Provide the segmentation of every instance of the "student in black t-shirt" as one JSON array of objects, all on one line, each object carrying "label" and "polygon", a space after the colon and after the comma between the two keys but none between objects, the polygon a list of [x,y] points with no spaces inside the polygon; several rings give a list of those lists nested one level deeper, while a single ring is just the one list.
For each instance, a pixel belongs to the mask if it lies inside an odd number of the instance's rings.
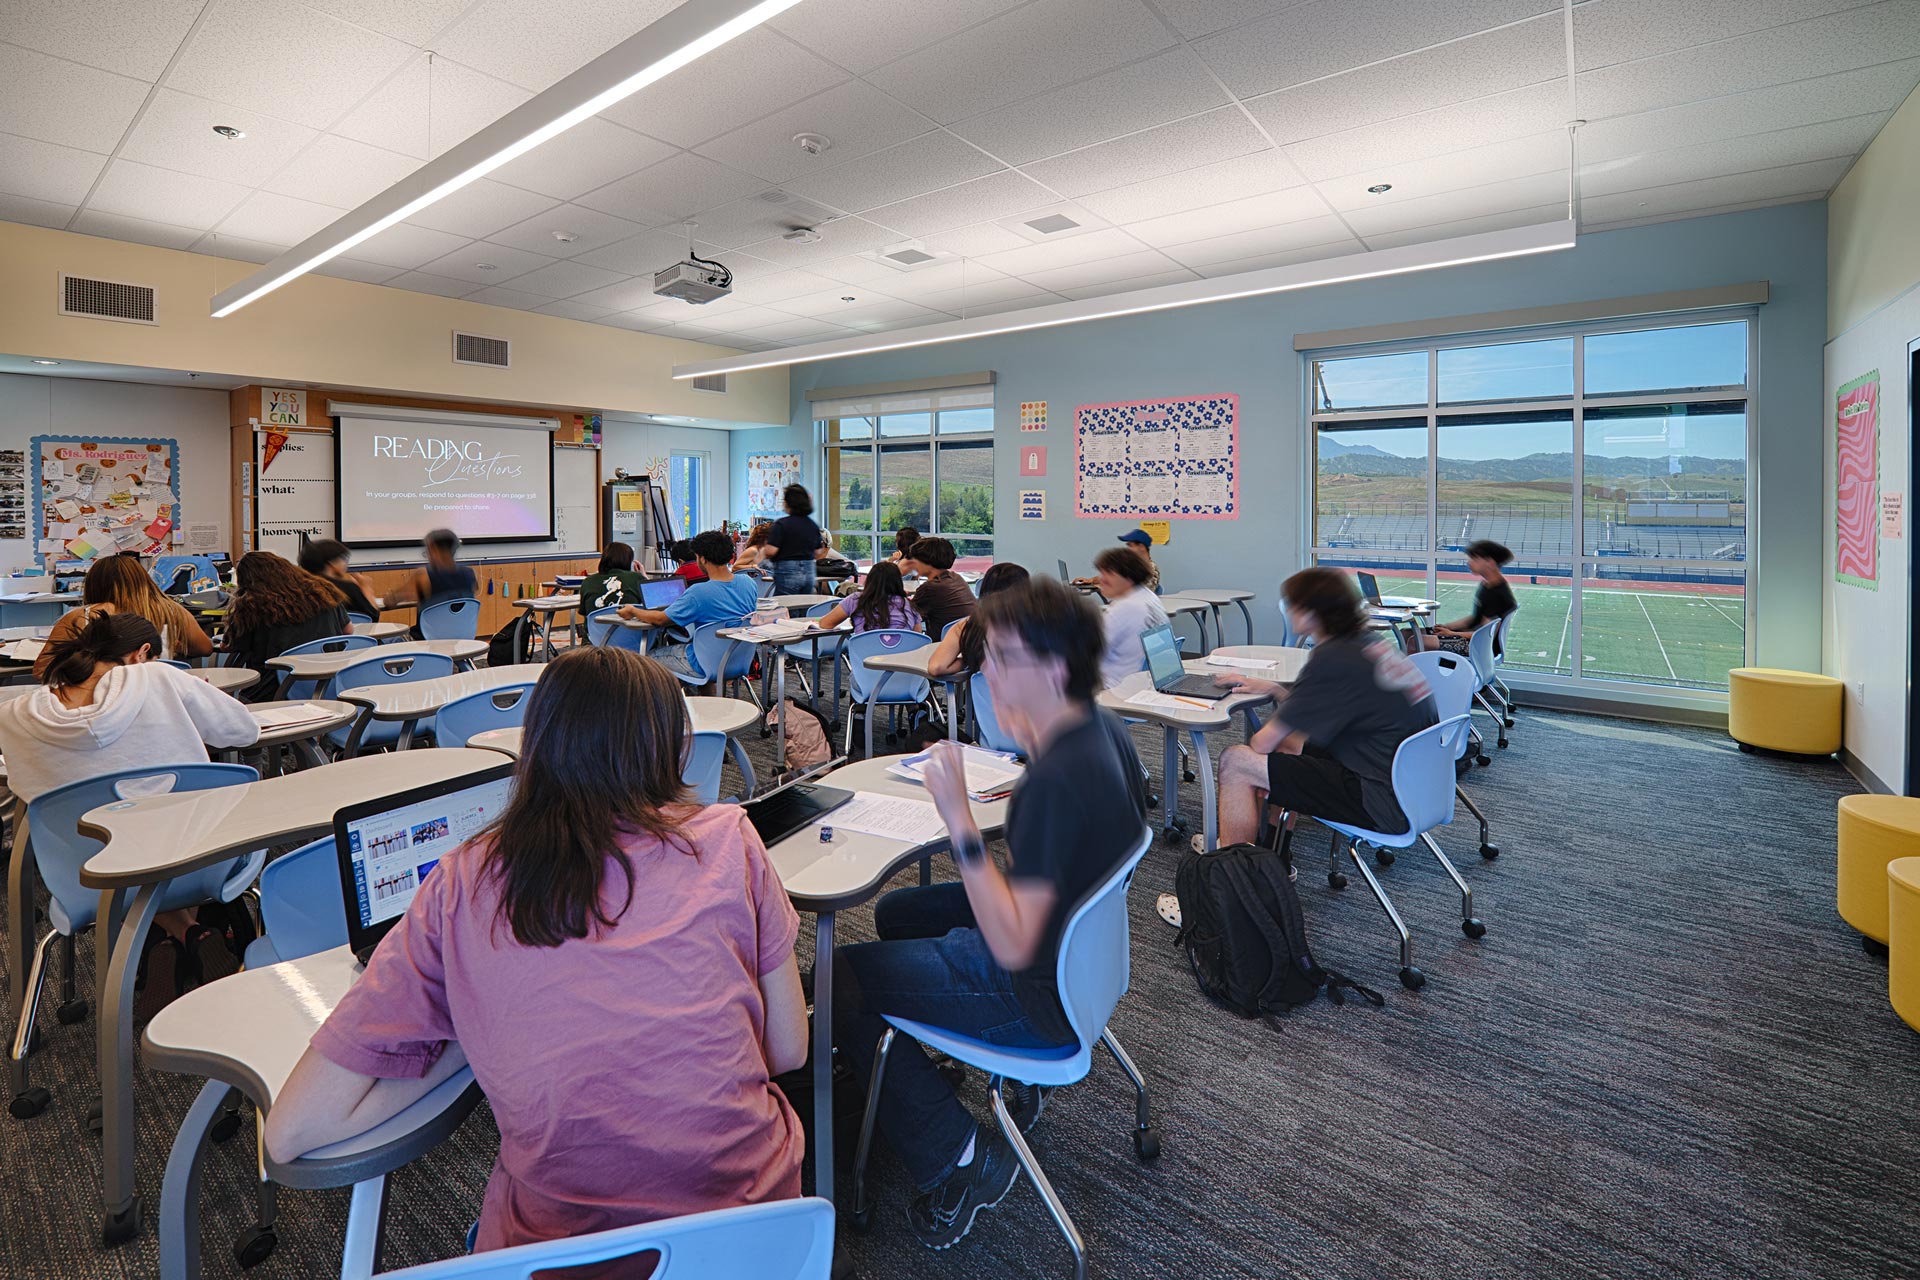
[{"label": "student in black t-shirt", "polygon": [[[950,832],[959,882],[894,890],[875,905],[876,942],[843,948],[835,966],[835,1041],[865,1086],[886,1014],[922,1021],[1009,1047],[1042,1048],[1075,1043],[1055,984],[1060,933],[1071,910],[1122,861],[1143,832],[1145,808],[1140,767],[1124,727],[1092,702],[1100,687],[1101,625],[1094,606],[1053,580],[1036,579],[983,600],[976,621],[987,628],[985,671],[998,716],[1031,761],[1010,803],[1007,830],[1011,867],[1003,873],[988,856],[968,803],[958,743],[942,742],[934,747],[927,788]],[[891,1049],[876,1121],[918,1188],[907,1215],[922,1243],[942,1250],[966,1235],[978,1210],[996,1205],[1012,1186],[1019,1168],[1011,1147],[994,1125],[979,1125],[917,1044],[902,1039]],[[1030,1090],[1017,1113],[1025,1125],[1037,1118],[1039,1097]]]},{"label": "student in black t-shirt", "polygon": [[809,492],[802,486],[794,483],[783,490],[783,505],[788,513],[770,526],[766,546],[767,558],[771,559],[775,595],[811,594],[816,591],[815,561],[826,557],[829,553],[817,524],[812,518],[814,507]]},{"label": "student in black t-shirt", "polygon": [[618,541],[608,543],[601,554],[595,571],[584,579],[580,588],[581,608],[586,614],[604,608],[640,603],[642,578],[633,570],[634,554],[631,545]]},{"label": "student in black t-shirt", "polygon": [[1517,599],[1502,572],[1503,567],[1512,561],[1513,555],[1507,547],[1490,540],[1478,540],[1467,547],[1468,568],[1481,582],[1475,593],[1471,614],[1466,618],[1436,627],[1422,636],[1422,647],[1431,650],[1438,649],[1463,655],[1468,652],[1473,633],[1486,623],[1506,617],[1518,609]]},{"label": "student in black t-shirt", "polygon": [[978,602],[967,582],[951,570],[957,555],[950,541],[940,537],[920,537],[912,544],[901,567],[922,576],[923,581],[914,593],[913,602],[925,625],[927,634],[938,641],[949,624],[972,616]]}]

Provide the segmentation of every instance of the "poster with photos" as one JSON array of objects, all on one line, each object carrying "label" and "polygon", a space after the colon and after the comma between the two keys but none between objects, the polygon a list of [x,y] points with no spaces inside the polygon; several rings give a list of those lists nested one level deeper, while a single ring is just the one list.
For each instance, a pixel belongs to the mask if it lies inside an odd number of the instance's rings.
[{"label": "poster with photos", "polygon": [[0,540],[25,540],[27,536],[26,511],[27,484],[25,454],[23,450],[0,450]]}]

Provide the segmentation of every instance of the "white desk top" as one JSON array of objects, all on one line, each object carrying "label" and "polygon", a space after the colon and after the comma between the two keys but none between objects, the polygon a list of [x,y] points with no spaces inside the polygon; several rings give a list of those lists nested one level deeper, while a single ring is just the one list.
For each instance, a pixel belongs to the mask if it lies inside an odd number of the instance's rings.
[{"label": "white desk top", "polygon": [[869,657],[864,660],[864,665],[873,670],[903,673],[936,680],[957,680],[966,678],[970,673],[963,671],[944,676],[931,676],[928,672],[928,666],[937,648],[937,644],[927,644],[906,651]]},{"label": "white desk top", "polygon": [[1159,597],[1163,609],[1170,617],[1183,614],[1201,614],[1210,612],[1212,606],[1208,602],[1197,597],[1176,594]]},{"label": "white desk top", "polygon": [[377,620],[371,623],[353,623],[351,629],[352,634],[371,637],[378,641],[406,635],[410,632],[409,624],[398,622]]},{"label": "white desk top", "polygon": [[1381,596],[1378,602],[1379,606],[1391,609],[1413,609],[1437,607],[1438,600],[1396,596]]},{"label": "white desk top", "polygon": [[66,591],[64,592],[51,592],[25,593],[22,598],[0,600],[0,603],[9,604],[79,603],[83,594],[78,591]]},{"label": "white desk top", "polygon": [[[801,910],[837,910],[866,900],[892,875],[927,849],[945,849],[945,836],[931,846],[916,846],[900,841],[836,828],[832,843],[822,843],[818,837],[819,825],[835,826],[831,812],[820,821],[803,828],[772,847],[768,852],[787,892]],[[842,767],[816,780],[821,785],[930,800],[923,787],[885,772],[900,756],[883,756]],[[1005,827],[1008,801],[971,804],[976,824],[990,837]]]},{"label": "white desk top", "polygon": [[[695,696],[686,698],[691,714],[692,732],[719,732],[731,735],[756,723],[761,715],[754,705],[740,699],[703,696]],[[490,750],[517,759],[521,753],[523,732],[519,726],[485,731],[468,740],[468,747]]]},{"label": "white desk top", "polygon": [[[1261,662],[1272,662],[1281,664],[1277,670],[1248,670],[1251,674],[1280,683],[1290,684],[1296,679],[1312,651],[1304,648],[1266,645],[1239,645],[1218,647],[1208,656],[1223,659],[1241,658]],[[1198,664],[1188,663],[1189,669],[1193,669]]]},{"label": "white desk top", "polygon": [[580,605],[581,597],[577,594],[558,594],[542,597],[530,597],[512,601],[515,608],[524,608],[534,611],[555,612],[574,609]]},{"label": "white desk top", "polygon": [[760,603],[762,607],[794,609],[808,608],[821,604],[837,601],[840,597],[828,594],[808,593],[798,593],[785,595],[776,595],[763,599]]},{"label": "white desk top", "polygon": [[356,706],[336,700],[310,699],[296,699],[284,701],[269,701],[250,704],[249,710],[260,710],[301,705],[310,705],[327,711],[330,715],[325,719],[318,719],[298,724],[270,728],[264,725],[256,746],[274,746],[310,738],[350,724],[360,711]]},{"label": "white desk top", "polygon": [[321,679],[330,677],[353,663],[375,658],[388,658],[422,652],[444,654],[458,663],[482,656],[487,652],[488,642],[475,639],[455,639],[451,640],[409,641],[402,643],[344,650],[339,652],[276,657],[268,660],[268,666],[291,673],[296,679]]},{"label": "white desk top", "polygon": [[337,696],[345,701],[372,708],[373,719],[398,720],[419,719],[432,715],[448,703],[467,695],[529,681],[536,681],[545,669],[543,664],[532,663],[460,672],[453,675],[406,683],[370,686],[338,691]]},{"label": "white desk top", "polygon": [[194,667],[188,669],[188,674],[209,683],[215,688],[230,694],[252,687],[261,680],[260,674],[248,667]]},{"label": "white desk top", "polygon": [[1216,604],[1222,605],[1256,598],[1257,593],[1251,590],[1214,588],[1180,588],[1175,594],[1186,598],[1204,601],[1211,605]]},{"label": "white desk top", "polygon": [[[1269,699],[1258,695],[1238,695],[1224,696],[1209,707],[1196,703],[1162,707],[1131,704],[1126,700],[1134,694],[1152,690],[1152,681],[1148,672],[1142,671],[1132,674],[1098,695],[1099,705],[1124,718],[1149,721],[1182,729],[1196,729],[1208,731],[1230,727],[1234,712],[1243,707],[1263,704]],[[1212,676],[1223,673],[1223,669],[1206,666],[1204,660],[1190,660],[1184,664],[1189,673]]]},{"label": "white desk top", "polygon": [[464,749],[424,749],[355,758],[292,774],[229,787],[120,801],[91,810],[79,820],[82,832],[106,843],[81,869],[82,882],[92,888],[128,887],[173,877],[270,844],[309,839],[331,830],[336,809],[500,765],[497,753]]},{"label": "white desk top", "polygon": [[28,625],[0,628],[0,643],[11,643],[18,640],[27,639],[45,640],[51,632],[51,624],[40,625]]},{"label": "white desk top", "polygon": [[[826,628],[812,626],[804,631],[794,631],[791,635],[769,639],[757,639],[745,633],[753,629],[751,625],[720,629],[716,634],[721,638],[749,644],[780,645],[817,642],[822,639],[850,634],[852,630],[851,621],[843,621],[837,628]],[[791,624],[784,620],[773,624],[762,624],[786,626]],[[793,624],[803,620],[795,619]]]}]

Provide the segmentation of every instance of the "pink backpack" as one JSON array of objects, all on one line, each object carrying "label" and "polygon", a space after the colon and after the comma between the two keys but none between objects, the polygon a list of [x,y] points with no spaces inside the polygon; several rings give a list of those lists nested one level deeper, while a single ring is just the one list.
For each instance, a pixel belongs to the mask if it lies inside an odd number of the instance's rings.
[{"label": "pink backpack", "polygon": [[824,763],[833,757],[824,729],[818,717],[790,699],[783,704],[769,709],[766,715],[766,725],[771,730],[784,719],[786,726],[786,749],[788,766],[795,771],[802,771]]}]

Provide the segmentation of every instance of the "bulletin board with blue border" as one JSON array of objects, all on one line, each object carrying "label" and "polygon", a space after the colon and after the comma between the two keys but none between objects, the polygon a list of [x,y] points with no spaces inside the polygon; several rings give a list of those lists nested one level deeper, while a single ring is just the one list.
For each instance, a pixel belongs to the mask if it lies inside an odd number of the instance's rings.
[{"label": "bulletin board with blue border", "polygon": [[51,572],[81,571],[96,558],[126,550],[147,555],[164,553],[177,539],[181,524],[177,441],[173,439],[83,436],[34,436],[31,441],[33,483],[40,507],[35,530],[36,560]]}]

